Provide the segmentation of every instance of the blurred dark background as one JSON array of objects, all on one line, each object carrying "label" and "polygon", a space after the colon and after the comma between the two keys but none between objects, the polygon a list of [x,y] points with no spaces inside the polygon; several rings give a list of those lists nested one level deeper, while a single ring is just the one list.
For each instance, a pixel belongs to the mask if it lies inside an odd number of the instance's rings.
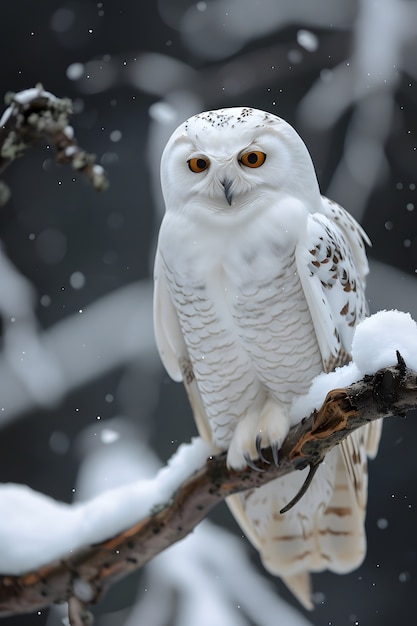
[{"label": "blurred dark background", "polygon": [[[156,356],[151,337],[150,284],[155,237],[162,212],[159,190],[159,156],[165,142],[178,123],[199,110],[247,104],[276,113],[296,127],[312,153],[322,191],[345,206],[364,225],[372,241],[369,295],[371,311],[389,307],[409,311],[417,320],[417,114],[417,12],[415,2],[391,0],[378,4],[369,0],[304,3],[300,0],[190,2],[186,0],[141,3],[130,0],[16,2],[2,4],[0,25],[2,53],[2,92],[22,90],[41,82],[46,90],[74,100],[73,126],[79,145],[94,153],[109,175],[110,189],[99,194],[69,168],[55,165],[49,146],[40,146],[9,167],[2,177],[12,191],[11,199],[0,210],[0,230],[3,252],[14,266],[13,301],[25,322],[21,329],[37,342],[40,359],[36,378],[19,368],[11,329],[7,287],[0,287],[2,334],[0,360],[1,397],[0,482],[19,482],[66,502],[72,502],[80,465],[100,444],[96,435],[106,422],[130,439],[146,440],[164,462],[181,442],[196,434],[183,390],[166,376]],[[416,613],[416,457],[413,442],[417,439],[416,414],[409,414],[406,420],[394,419],[385,424],[379,457],[371,463],[368,517],[368,556],[361,569],[343,577],[325,573],[315,577],[317,609],[306,618],[316,625],[361,624],[387,626],[399,619],[411,623]],[[97,611],[98,624],[123,624],[143,573],[121,583]],[[59,624],[59,618],[43,613],[3,619],[5,625]],[[241,536],[225,506],[211,517]],[[289,603],[296,605],[279,581],[271,580]],[[82,343],[92,347],[87,366],[82,357]],[[70,354],[75,337],[81,347],[75,362]],[[254,566],[259,561],[247,543]],[[256,624],[253,617],[237,624]]]}]

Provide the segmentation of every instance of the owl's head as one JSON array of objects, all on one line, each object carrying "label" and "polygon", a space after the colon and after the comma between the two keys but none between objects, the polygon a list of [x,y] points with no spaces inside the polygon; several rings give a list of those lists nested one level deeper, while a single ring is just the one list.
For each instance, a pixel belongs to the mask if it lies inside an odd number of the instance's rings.
[{"label": "owl's head", "polygon": [[161,168],[161,180],[167,211],[205,212],[226,215],[252,211],[285,200],[299,200],[310,211],[316,210],[320,202],[320,194],[314,168],[306,146],[294,129],[282,119],[270,113],[251,108],[237,107],[204,112],[190,118],[176,129],[169,140],[162,155]]}]

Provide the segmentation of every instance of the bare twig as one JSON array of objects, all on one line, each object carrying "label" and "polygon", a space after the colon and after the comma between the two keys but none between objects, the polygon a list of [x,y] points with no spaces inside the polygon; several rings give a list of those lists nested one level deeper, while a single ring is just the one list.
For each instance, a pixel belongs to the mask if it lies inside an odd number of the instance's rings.
[{"label": "bare twig", "polygon": [[[15,94],[9,92],[5,98],[7,107],[0,119],[0,173],[16,158],[22,156],[28,148],[43,142],[52,145],[55,150],[55,158],[58,164],[71,164],[74,170],[80,173],[87,178],[96,190],[103,190],[107,187],[108,183],[104,170],[101,166],[95,163],[95,156],[88,153],[78,146],[75,138],[73,129],[69,124],[69,119],[72,112],[72,103],[68,98],[61,99],[48,92],[43,90],[42,84]],[[8,196],[3,182],[0,200],[6,201]]]},{"label": "bare twig", "polygon": [[86,605],[97,603],[103,594],[115,581],[140,568],[159,553],[191,532],[198,523],[205,518],[213,507],[231,494],[257,487],[297,469],[317,466],[332,447],[338,444],[354,430],[373,420],[394,415],[404,415],[409,410],[417,407],[417,372],[408,369],[398,353],[398,365],[381,370],[344,389],[333,390],[328,394],[322,407],[291,430],[280,451],[280,466],[275,467],[272,450],[262,451],[266,460],[255,463],[262,472],[251,468],[235,471],[226,467],[226,453],[208,459],[206,465],[182,484],[170,502],[126,531],[104,542],[87,547],[74,554],[24,575],[0,577],[0,616],[36,611],[53,603],[71,600],[72,624],[79,624]]}]

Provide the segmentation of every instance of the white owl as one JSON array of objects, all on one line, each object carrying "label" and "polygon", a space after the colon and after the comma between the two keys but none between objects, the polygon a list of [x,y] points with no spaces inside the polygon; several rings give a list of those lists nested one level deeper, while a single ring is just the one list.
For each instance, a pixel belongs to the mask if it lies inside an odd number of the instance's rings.
[{"label": "white owl", "polygon": [[[367,236],[354,219],[342,208],[321,195],[311,158],[303,141],[289,124],[272,114],[251,108],[230,108],[201,113],[187,120],[172,134],[162,155],[161,178],[166,211],[161,227],[155,264],[154,317],[158,349],[169,376],[185,384],[200,434],[227,452],[228,466],[239,468],[262,456],[262,448],[272,446],[278,464],[278,450],[295,420],[291,412],[292,402],[307,391],[314,376],[348,362],[354,327],[366,314],[364,287],[368,267],[364,246]],[[287,514],[278,513],[292,499],[305,479],[305,469],[228,499],[230,509],[271,573],[279,575],[306,608],[312,608],[309,572],[329,569],[342,574],[360,565],[366,551],[364,527],[367,493],[367,455],[375,456],[381,430],[378,421],[355,432],[326,456],[305,496]]]}]

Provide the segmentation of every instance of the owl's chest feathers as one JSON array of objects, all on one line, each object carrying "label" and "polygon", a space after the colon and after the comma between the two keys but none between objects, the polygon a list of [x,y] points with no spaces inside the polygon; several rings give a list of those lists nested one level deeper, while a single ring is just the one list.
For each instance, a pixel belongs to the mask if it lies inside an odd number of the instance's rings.
[{"label": "owl's chest feathers", "polygon": [[207,259],[200,270],[199,263],[173,271],[170,284],[174,285],[173,294],[187,346],[203,396],[207,395],[207,401],[228,382],[230,397],[248,404],[258,393],[259,385],[269,390],[280,402],[289,403],[295,395],[306,392],[312,378],[322,370],[321,359],[309,310],[296,269],[294,251],[284,257],[271,246],[260,253],[233,255],[229,249],[214,259]]}]

